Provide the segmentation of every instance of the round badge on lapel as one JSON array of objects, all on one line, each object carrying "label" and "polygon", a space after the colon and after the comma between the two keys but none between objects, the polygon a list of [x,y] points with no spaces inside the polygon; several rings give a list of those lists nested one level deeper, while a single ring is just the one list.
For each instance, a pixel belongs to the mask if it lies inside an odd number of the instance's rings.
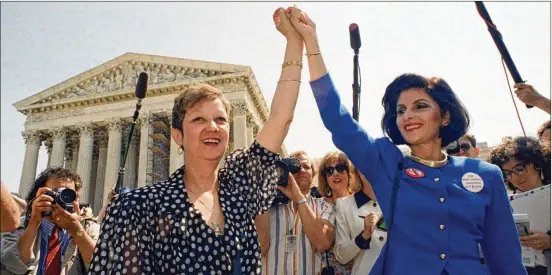
[{"label": "round badge on lapel", "polygon": [[479,192],[483,189],[484,185],[483,179],[477,174],[472,172],[466,172],[462,177],[462,184],[465,189],[471,192],[475,193]]},{"label": "round badge on lapel", "polygon": [[405,171],[405,173],[409,176],[413,178],[421,178],[425,176],[424,172],[415,168],[407,168]]}]

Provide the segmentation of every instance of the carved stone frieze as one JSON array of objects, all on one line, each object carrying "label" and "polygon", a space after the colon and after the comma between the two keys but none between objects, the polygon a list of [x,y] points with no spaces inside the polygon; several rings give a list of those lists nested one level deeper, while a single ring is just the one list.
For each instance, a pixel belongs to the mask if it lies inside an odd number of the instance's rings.
[{"label": "carved stone frieze", "polygon": [[52,96],[37,102],[39,104],[58,101],[62,99],[81,97],[135,87],[138,77],[141,72],[147,72],[149,76],[149,84],[151,85],[210,76],[207,70],[170,65],[145,62],[135,61],[128,61],[116,67],[102,73],[94,76],[82,82],[67,88]]}]

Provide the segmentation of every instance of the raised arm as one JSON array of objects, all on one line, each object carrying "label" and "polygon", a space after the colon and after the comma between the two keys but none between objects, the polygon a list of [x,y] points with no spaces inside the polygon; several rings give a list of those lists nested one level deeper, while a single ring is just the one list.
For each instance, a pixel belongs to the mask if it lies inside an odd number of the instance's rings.
[{"label": "raised arm", "polygon": [[515,92],[517,96],[522,102],[536,107],[540,109],[549,114],[551,114],[551,101],[536,91],[536,90],[532,85],[521,83],[514,85],[515,89],[516,88]]},{"label": "raised arm", "polygon": [[[329,74],[325,65],[320,49],[316,33],[316,27],[313,21],[303,12],[299,9],[294,7],[291,10],[291,21],[293,25],[303,37],[306,48],[311,81],[310,83],[324,126],[331,132],[333,141],[336,147],[345,153],[357,168],[364,173],[371,182],[376,182],[375,176],[380,174],[381,170],[379,161],[380,156],[379,151],[385,151],[386,155],[393,154],[399,156],[400,152],[396,147],[386,139],[376,140],[369,136],[366,132],[352,117],[345,107],[341,104],[341,100]],[[394,149],[386,148],[377,148],[383,145],[395,147]]]},{"label": "raised arm", "polygon": [[523,274],[527,274],[522,262],[521,249],[519,238],[511,210],[505,186],[502,179],[500,170],[496,167],[493,179],[490,183],[492,184],[492,202],[487,206],[483,230],[484,238],[481,245],[486,263],[491,274],[502,274],[506,275]]},{"label": "raised arm", "polygon": [[273,152],[279,152],[282,144],[288,132],[293,117],[299,91],[301,80],[303,42],[301,37],[291,24],[284,8],[278,8],[274,13],[273,18],[276,29],[286,37],[287,44],[281,73],[271,105],[269,117],[257,136],[256,139],[263,147]]},{"label": "raised arm", "polygon": [[9,232],[14,230],[19,227],[20,219],[20,212],[19,207],[9,191],[6,187],[2,181],[1,186],[0,194],[1,200],[0,215],[0,232]]}]

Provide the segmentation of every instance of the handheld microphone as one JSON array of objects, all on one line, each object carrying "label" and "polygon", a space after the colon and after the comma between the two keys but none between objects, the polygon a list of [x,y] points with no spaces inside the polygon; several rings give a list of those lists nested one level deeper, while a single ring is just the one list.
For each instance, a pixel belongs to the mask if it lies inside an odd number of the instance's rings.
[{"label": "handheld microphone", "polygon": [[358,123],[359,117],[360,99],[360,95],[361,89],[359,77],[360,69],[358,59],[359,50],[361,46],[361,41],[360,37],[359,28],[356,23],[352,23],[349,27],[350,39],[350,43],[351,47],[354,51],[353,66],[353,82],[352,86],[353,90],[353,117]]},{"label": "handheld microphone", "polygon": [[355,54],[358,54],[359,49],[361,46],[361,41],[360,37],[359,28],[357,24],[356,23],[352,23],[349,27],[350,37],[350,43],[351,47],[355,52]]},{"label": "handheld microphone", "polygon": [[125,172],[125,168],[126,160],[132,136],[140,110],[141,110],[142,102],[146,95],[148,86],[148,74],[144,72],[140,72],[135,90],[135,95],[138,99],[134,113],[132,118],[133,120],[131,124],[128,136],[124,153],[118,173],[118,177],[115,190],[116,194],[119,194],[121,189],[123,178]]}]

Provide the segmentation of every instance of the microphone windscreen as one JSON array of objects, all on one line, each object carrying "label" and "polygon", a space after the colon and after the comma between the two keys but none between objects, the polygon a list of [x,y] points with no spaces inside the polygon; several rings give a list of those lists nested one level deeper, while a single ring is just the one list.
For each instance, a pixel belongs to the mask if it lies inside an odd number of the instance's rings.
[{"label": "microphone windscreen", "polygon": [[135,91],[135,96],[140,99],[141,99],[145,98],[147,90],[148,82],[148,74],[144,72],[141,72],[139,75]]},{"label": "microphone windscreen", "polygon": [[357,24],[355,23],[353,23],[349,25],[350,39],[351,48],[354,50],[358,50],[361,46],[361,41],[359,32],[359,28]]}]

